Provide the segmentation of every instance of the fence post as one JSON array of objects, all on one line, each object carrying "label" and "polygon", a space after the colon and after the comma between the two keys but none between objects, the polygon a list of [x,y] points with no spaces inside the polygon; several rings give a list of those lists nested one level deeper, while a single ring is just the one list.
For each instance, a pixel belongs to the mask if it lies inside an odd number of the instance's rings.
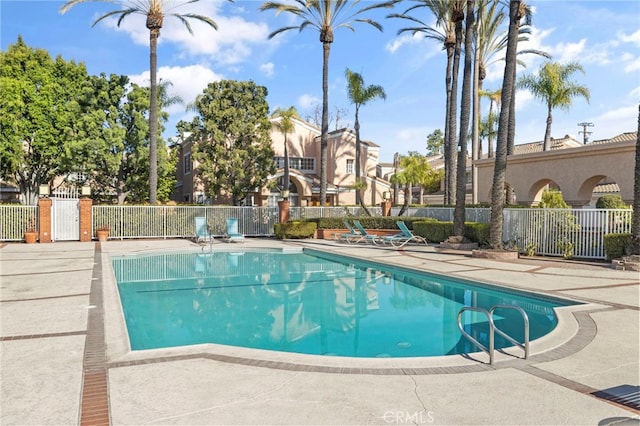
[{"label": "fence post", "polygon": [[79,201],[79,233],[81,242],[90,242],[92,239],[92,198],[81,198]]},{"label": "fence post", "polygon": [[52,200],[47,197],[43,197],[38,199],[39,232],[39,243],[52,243],[51,232],[52,224],[51,222]]}]

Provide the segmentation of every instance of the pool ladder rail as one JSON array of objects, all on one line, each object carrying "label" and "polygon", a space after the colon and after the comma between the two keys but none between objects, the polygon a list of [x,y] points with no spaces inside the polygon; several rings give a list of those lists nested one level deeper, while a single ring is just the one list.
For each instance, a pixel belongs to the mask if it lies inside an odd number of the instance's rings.
[{"label": "pool ladder rail", "polygon": [[[493,364],[494,356],[494,334],[496,332],[513,344],[524,350],[524,359],[527,359],[529,355],[529,321],[528,316],[524,310],[520,307],[515,305],[510,305],[498,304],[487,310],[483,308],[467,306],[462,307],[459,312],[457,318],[457,325],[462,335],[482,350],[489,355],[489,364]],[[493,319],[493,314],[496,309],[513,309],[517,311],[522,315],[524,322],[524,343],[519,342],[497,327]],[[462,320],[462,316],[465,311],[472,311],[482,313],[487,317],[489,325],[489,343],[488,348],[463,329]]]}]

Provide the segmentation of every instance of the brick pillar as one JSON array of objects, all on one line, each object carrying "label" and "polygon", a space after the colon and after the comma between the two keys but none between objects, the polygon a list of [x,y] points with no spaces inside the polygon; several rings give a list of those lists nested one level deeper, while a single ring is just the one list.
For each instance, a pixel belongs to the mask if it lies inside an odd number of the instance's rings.
[{"label": "brick pillar", "polygon": [[79,201],[79,226],[80,242],[90,242],[92,239],[92,199],[88,198],[81,198]]},{"label": "brick pillar", "polygon": [[278,200],[279,212],[279,223],[285,223],[289,220],[290,216],[290,201],[288,200],[280,200],[279,202]]},{"label": "brick pillar", "polygon": [[51,243],[52,239],[51,235],[52,229],[51,217],[52,201],[50,198],[44,197],[38,199],[38,211],[39,221],[38,219],[39,227],[38,229],[39,233],[39,243]]}]

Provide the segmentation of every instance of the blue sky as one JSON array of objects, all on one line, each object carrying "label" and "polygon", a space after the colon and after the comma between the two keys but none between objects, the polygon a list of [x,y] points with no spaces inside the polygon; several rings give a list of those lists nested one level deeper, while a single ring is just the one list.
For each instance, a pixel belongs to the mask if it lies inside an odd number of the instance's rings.
[{"label": "blue sky", "polygon": [[[221,79],[250,80],[267,87],[270,108],[295,106],[303,117],[311,114],[322,98],[321,80],[322,46],[315,30],[285,32],[269,40],[268,35],[276,29],[295,24],[293,17],[258,11],[262,1],[237,0],[233,3],[205,0],[192,5],[185,5],[175,10],[181,13],[194,12],[212,17],[219,26],[218,32],[192,21],[193,37],[176,18],[166,18],[161,34],[158,55],[159,77],[172,83],[171,94],[181,96],[188,104],[211,82]],[[387,13],[404,11],[410,3],[405,0],[392,11],[385,10],[369,14],[384,26],[382,33],[368,25],[355,23],[355,32],[343,28],[336,31],[330,58],[330,107],[347,111],[339,127],[353,127],[354,109],[347,99],[344,72],[347,67],[362,74],[366,83],[384,86],[387,101],[377,100],[361,108],[361,138],[380,144],[380,160],[390,162],[395,152],[424,151],[426,136],[437,128],[444,129],[444,75],[446,56],[439,43],[421,36],[397,35],[398,29],[410,26],[408,22],[386,18]],[[640,4],[637,0],[619,1],[530,1],[534,12],[531,39],[520,47],[545,50],[559,62],[578,61],[585,69],[585,75],[577,74],[575,80],[591,89],[591,102],[578,97],[569,111],[553,110],[552,137],[561,137],[568,134],[582,141],[578,122],[591,122],[591,140],[608,138],[637,128],[638,104],[640,100]],[[21,35],[28,46],[47,49],[51,55],[85,63],[90,74],[127,74],[136,84],[149,85],[148,33],[142,16],[130,15],[118,28],[114,20],[106,20],[91,28],[94,19],[118,8],[112,4],[100,2],[80,3],[64,15],[59,14],[60,1],[21,1],[0,0],[0,40],[3,51]],[[546,106],[526,92],[518,91],[516,143],[539,141],[545,136]],[[489,67],[484,89],[493,90],[501,86],[503,61]],[[170,108],[171,119],[164,137],[175,136],[175,122],[191,117],[183,105]],[[526,68],[519,67],[518,74],[535,72],[544,60],[533,55],[524,55]],[[435,21],[423,9],[414,15],[429,23]],[[489,111],[486,100],[482,110]]]}]

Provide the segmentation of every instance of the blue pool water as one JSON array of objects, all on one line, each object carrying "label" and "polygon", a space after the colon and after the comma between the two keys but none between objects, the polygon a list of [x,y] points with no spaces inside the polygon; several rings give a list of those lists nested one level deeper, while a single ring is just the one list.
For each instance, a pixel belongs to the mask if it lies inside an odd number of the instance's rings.
[{"label": "blue pool water", "polygon": [[[237,252],[182,253],[143,255],[114,258],[113,263],[132,350],[137,350],[209,343],[291,352],[356,357],[407,357],[444,355],[479,351],[461,336],[456,324],[458,311],[464,306],[490,307],[497,304],[519,305],[529,316],[531,341],[548,333],[558,324],[553,307],[568,305],[574,302],[536,297],[528,294],[417,272],[339,257],[319,252],[243,251]],[[496,311],[495,324],[522,342],[524,321],[516,310]],[[468,311],[464,316],[465,330],[486,343],[488,327],[484,316]],[[496,348],[513,346],[496,335]]]}]

